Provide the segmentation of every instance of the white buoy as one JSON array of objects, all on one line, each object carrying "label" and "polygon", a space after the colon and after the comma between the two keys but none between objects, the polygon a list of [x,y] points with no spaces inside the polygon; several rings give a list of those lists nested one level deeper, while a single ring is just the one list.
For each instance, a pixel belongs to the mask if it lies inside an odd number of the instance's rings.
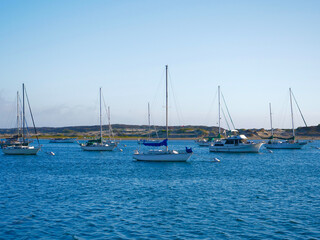
[{"label": "white buoy", "polygon": [[213,162],[219,162],[221,161],[217,158],[215,158],[214,157]]},{"label": "white buoy", "polygon": [[55,156],[54,155],[56,154],[53,152],[45,152],[49,155]]},{"label": "white buoy", "polygon": [[273,151],[272,150],[268,150],[269,153],[273,153]]}]

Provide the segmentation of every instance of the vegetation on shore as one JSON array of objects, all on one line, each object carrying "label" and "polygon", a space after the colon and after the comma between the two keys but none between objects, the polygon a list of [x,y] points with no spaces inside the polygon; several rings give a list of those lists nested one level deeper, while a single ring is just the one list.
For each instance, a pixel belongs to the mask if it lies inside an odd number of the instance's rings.
[{"label": "vegetation on shore", "polygon": [[[39,138],[71,138],[84,139],[93,138],[99,135],[99,126],[73,126],[69,127],[59,127],[55,128],[51,127],[42,127],[37,129]],[[218,135],[218,127],[200,126],[171,126],[169,129],[169,134],[170,138],[179,139],[194,139],[206,137],[213,137]],[[127,139],[133,139],[144,138],[148,136],[149,132],[148,133],[149,127],[146,125],[136,125],[114,124],[112,126],[114,135],[116,138]],[[297,138],[310,139],[320,139],[320,124],[319,125],[308,127],[300,127],[296,129],[296,134]],[[262,128],[260,129],[238,129],[240,134],[244,134],[251,139],[263,139],[271,136],[271,131]],[[158,135],[160,139],[165,137],[165,126],[156,126],[151,132],[151,137],[155,137]],[[284,137],[289,137],[293,134],[291,129],[274,129],[275,136]],[[16,133],[16,129],[12,128],[10,129],[0,129],[0,137],[3,138],[8,137]],[[108,126],[103,126],[104,131],[103,135],[108,137]]]}]

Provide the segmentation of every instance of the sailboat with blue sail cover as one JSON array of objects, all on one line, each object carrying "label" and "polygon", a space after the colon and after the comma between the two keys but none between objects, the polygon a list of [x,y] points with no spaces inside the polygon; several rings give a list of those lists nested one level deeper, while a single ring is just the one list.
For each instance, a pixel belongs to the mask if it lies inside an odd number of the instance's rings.
[{"label": "sailboat with blue sail cover", "polygon": [[181,151],[175,150],[169,150],[168,145],[168,67],[166,64],[166,139],[165,139],[160,142],[144,142],[143,144],[144,146],[153,147],[165,147],[162,149],[153,149],[146,152],[140,151],[141,150],[136,150],[133,156],[134,159],[138,161],[159,162],[185,162],[190,158],[193,153],[192,149],[186,147],[186,149]]}]

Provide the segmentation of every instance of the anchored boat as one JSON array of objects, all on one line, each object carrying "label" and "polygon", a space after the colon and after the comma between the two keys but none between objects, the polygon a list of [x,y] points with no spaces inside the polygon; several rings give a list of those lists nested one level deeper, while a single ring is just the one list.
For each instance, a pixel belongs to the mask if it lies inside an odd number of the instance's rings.
[{"label": "anchored boat", "polygon": [[[239,136],[238,131],[234,130],[230,132],[237,133],[234,135],[232,135],[224,139],[220,139],[216,140],[213,144],[209,146],[209,151],[211,152],[215,152],[236,153],[258,153],[263,143],[255,143],[252,141],[248,141],[245,135],[240,135]],[[220,86],[218,86],[218,94],[219,116],[219,139],[221,136],[221,130],[220,123],[221,119],[220,114],[221,107],[220,100]]]},{"label": "anchored boat", "polygon": [[[41,148],[38,137],[37,136],[37,131],[34,123],[33,114],[32,114],[30,105],[28,97],[26,94],[26,90],[24,84],[22,85],[23,97],[22,106],[22,110],[21,119],[20,116],[20,110],[19,103],[20,99],[19,97],[19,93],[17,93],[17,130],[18,134],[15,136],[15,140],[13,141],[4,142],[2,145],[2,150],[4,154],[11,155],[36,155],[39,151]],[[38,146],[30,146],[31,141],[32,142],[29,138],[28,130],[26,122],[25,105],[25,96],[27,99],[28,105],[33,124],[36,137],[37,138]],[[22,126],[19,125],[22,124]]]},{"label": "anchored boat", "polygon": [[166,139],[160,142],[156,143],[143,143],[143,145],[153,147],[160,147],[164,145],[165,149],[155,150],[150,150],[146,152],[144,152],[137,150],[134,153],[133,158],[138,161],[159,162],[185,162],[190,158],[193,153],[191,148],[187,148],[183,151],[171,150],[168,149],[168,67],[166,64]]},{"label": "anchored boat", "polygon": [[[299,141],[295,139],[295,133],[293,115],[292,98],[293,94],[291,88],[289,88],[290,100],[291,115],[292,127],[292,137],[288,138],[285,138],[275,137],[273,132],[272,119],[271,103],[269,103],[270,114],[271,132],[271,136],[269,140],[265,146],[268,149],[300,149],[308,143],[305,141]],[[300,112],[302,118],[307,128],[307,125],[304,119],[304,118],[295,98],[294,99]]]},{"label": "anchored boat", "polygon": [[[109,135],[109,140],[104,140],[102,136],[102,120],[101,101],[101,88],[99,89],[100,101],[100,139],[90,140],[85,143],[80,144],[82,150],[87,151],[111,151],[115,149],[117,147],[118,143],[117,141],[111,139]],[[111,131],[110,126],[110,108],[108,112],[109,126],[109,132]]]}]

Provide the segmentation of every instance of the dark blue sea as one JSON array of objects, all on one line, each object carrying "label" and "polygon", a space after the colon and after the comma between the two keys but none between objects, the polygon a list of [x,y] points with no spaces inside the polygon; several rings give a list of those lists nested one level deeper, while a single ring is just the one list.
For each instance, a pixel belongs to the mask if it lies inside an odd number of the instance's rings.
[{"label": "dark blue sea", "polygon": [[[197,147],[193,141],[170,141],[172,147],[183,150],[185,146],[193,146],[194,154],[188,163],[155,163],[135,162],[132,158],[133,151],[138,147],[135,141],[121,141],[122,152],[83,152],[77,144],[54,144],[42,140],[43,150],[36,156],[7,156],[0,153],[0,239],[320,239],[320,148],[320,141],[314,141],[301,150],[274,150],[272,154],[264,150],[259,154],[223,154],[209,153],[207,148]],[[212,162],[215,157],[221,162]],[[56,156],[48,155],[52,151]]]}]

